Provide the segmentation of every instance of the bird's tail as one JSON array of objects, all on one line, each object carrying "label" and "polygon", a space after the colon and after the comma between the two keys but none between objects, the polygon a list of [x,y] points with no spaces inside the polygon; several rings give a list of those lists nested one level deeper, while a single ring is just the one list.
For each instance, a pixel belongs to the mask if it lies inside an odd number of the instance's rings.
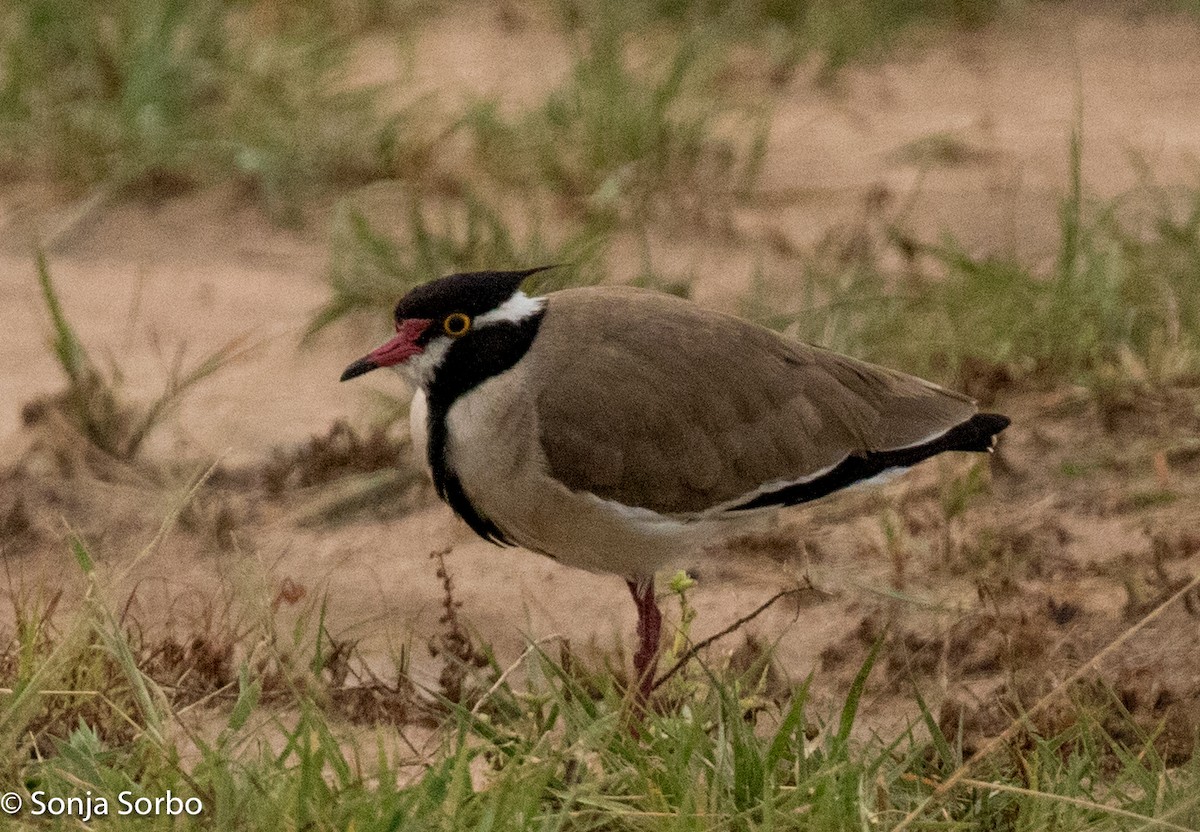
[{"label": "bird's tail", "polygon": [[938,446],[938,451],[990,452],[994,450],[997,435],[1010,425],[1010,419],[1000,414],[990,413],[979,413],[944,434],[932,443]]}]

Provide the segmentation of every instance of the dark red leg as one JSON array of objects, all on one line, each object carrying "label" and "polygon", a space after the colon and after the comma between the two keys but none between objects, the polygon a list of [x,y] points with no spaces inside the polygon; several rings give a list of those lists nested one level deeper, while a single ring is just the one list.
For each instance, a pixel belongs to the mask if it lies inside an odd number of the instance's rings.
[{"label": "dark red leg", "polygon": [[653,685],[657,662],[662,620],[661,613],[655,601],[653,577],[638,581],[626,580],[638,610],[637,632],[639,639],[639,647],[634,656],[635,675],[638,686],[637,702],[642,706],[647,702]]}]

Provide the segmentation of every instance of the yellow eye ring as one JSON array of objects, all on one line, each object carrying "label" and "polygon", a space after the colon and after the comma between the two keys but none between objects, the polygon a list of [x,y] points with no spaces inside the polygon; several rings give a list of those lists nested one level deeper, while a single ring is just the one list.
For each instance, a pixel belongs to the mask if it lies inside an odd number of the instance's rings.
[{"label": "yellow eye ring", "polygon": [[466,334],[470,330],[471,324],[471,320],[469,316],[463,313],[456,312],[449,315],[443,320],[443,330],[448,335],[456,338]]}]

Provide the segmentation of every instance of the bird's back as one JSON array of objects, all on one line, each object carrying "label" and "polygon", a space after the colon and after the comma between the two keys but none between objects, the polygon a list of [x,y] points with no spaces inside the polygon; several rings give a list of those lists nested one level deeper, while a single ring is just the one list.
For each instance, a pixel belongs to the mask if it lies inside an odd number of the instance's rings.
[{"label": "bird's back", "polygon": [[662,514],[689,515],[730,508],[773,487],[819,476],[848,459],[920,445],[971,419],[977,408],[970,399],[922,380],[781,337],[765,328],[658,293],[622,287],[570,289],[550,294],[536,344],[527,355],[541,442],[551,474],[571,489]]}]

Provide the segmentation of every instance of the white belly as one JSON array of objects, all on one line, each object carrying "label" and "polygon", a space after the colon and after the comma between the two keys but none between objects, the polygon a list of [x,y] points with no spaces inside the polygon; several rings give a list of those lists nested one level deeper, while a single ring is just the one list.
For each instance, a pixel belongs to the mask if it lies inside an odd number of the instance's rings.
[{"label": "white belly", "polygon": [[[614,573],[629,577],[645,576],[669,565],[683,566],[693,561],[705,548],[717,545],[728,535],[746,531],[746,524],[714,519],[687,521],[601,499],[591,494],[570,491],[548,475],[532,400],[524,389],[524,375],[518,367],[485,382],[456,400],[447,414],[449,459],[473,507],[519,545],[588,571]],[[420,393],[412,404],[413,444],[424,460],[427,404]]]}]

